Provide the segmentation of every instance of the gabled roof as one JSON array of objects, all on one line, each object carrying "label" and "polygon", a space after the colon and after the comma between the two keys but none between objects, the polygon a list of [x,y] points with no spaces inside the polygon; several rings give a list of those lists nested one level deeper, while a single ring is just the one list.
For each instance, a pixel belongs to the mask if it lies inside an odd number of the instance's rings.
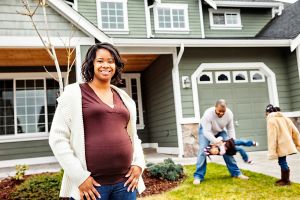
[{"label": "gabled roof", "polygon": [[293,39],[297,37],[300,33],[300,1],[298,1],[293,4],[292,4],[285,8],[280,16],[277,16],[270,21],[256,36],[256,38],[267,39]]},{"label": "gabled roof", "polygon": [[62,0],[48,0],[47,2],[49,6],[59,13],[63,16],[78,28],[81,30],[85,33],[93,37],[94,37],[99,41],[104,42],[108,42],[112,43],[112,38],[111,38],[95,26],[88,20],[87,19],[72,8]]}]

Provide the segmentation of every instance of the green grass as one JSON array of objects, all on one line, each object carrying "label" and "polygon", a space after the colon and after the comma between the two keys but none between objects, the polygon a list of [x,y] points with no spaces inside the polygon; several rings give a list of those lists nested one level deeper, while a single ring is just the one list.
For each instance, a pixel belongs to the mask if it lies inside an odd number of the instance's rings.
[{"label": "green grass", "polygon": [[300,200],[300,184],[293,183],[291,186],[278,187],[273,184],[278,179],[265,175],[245,170],[242,170],[244,174],[250,177],[250,180],[241,180],[230,177],[229,173],[226,167],[219,164],[209,163],[207,167],[207,171],[205,179],[200,185],[196,186],[192,184],[193,180],[193,174],[195,170],[195,166],[185,166],[185,172],[187,176],[186,180],[178,187],[170,191],[160,195],[156,195],[149,197],[140,198],[139,200],[207,200],[211,199],[224,200],[284,200],[286,199],[295,200]]}]

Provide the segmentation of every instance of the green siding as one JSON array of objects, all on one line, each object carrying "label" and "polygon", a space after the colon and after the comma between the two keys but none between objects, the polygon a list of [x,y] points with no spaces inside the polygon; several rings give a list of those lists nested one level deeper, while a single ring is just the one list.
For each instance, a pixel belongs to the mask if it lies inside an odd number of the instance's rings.
[{"label": "green siding", "polygon": [[242,26],[243,26],[241,30],[214,30],[210,29],[209,14],[208,7],[204,6],[203,9],[203,13],[205,32],[205,37],[215,37],[219,38],[226,37],[254,37],[272,18],[271,9],[259,8],[241,8],[240,10],[241,20]]},{"label": "green siding", "polygon": [[166,33],[155,33],[153,9],[149,10],[151,11],[151,23],[152,33],[154,36],[154,38],[184,38],[201,38],[200,16],[199,11],[199,6],[198,1],[192,0],[163,0],[160,2],[165,3],[184,4],[188,4],[188,8],[189,28],[190,29],[188,33],[184,34],[180,34],[179,35],[177,31],[173,32],[176,34]]},{"label": "green siding", "polygon": [[[291,109],[289,91],[290,93],[287,69],[287,64],[286,64],[282,49],[278,48],[186,48],[180,63],[179,66],[180,73],[180,77],[184,75],[191,76],[201,63],[223,63],[246,62],[264,62],[276,75],[280,107],[285,111],[290,111]],[[193,117],[194,115],[192,96],[192,89],[181,89],[183,112],[183,117]]]},{"label": "green siding", "polygon": [[290,87],[290,91],[291,107],[291,111],[300,111],[300,85],[298,69],[297,63],[296,54],[295,52],[291,53],[293,54],[289,53],[287,55],[288,72],[288,76]]},{"label": "green siding", "polygon": [[[31,22],[29,17],[16,13],[19,12],[25,12],[22,2],[19,0],[0,0],[0,36],[38,36]],[[86,37],[86,35],[78,29],[73,26],[63,17],[51,8],[47,6],[47,13],[49,29],[49,35],[56,37],[68,37],[72,35],[76,37],[78,36],[82,37]],[[43,18],[43,12],[41,8],[39,8],[36,13],[34,17],[38,30],[40,30],[42,35],[46,35],[45,30],[46,30]],[[35,9],[36,1],[29,0],[32,10]]]},{"label": "green siding", "polygon": [[[114,37],[131,38],[145,38],[146,36],[146,25],[145,14],[144,1],[142,0],[128,0],[127,6],[128,12],[128,21],[129,34],[107,34]],[[78,0],[78,11],[97,27],[98,27],[97,12],[96,0]]]},{"label": "green siding", "polygon": [[172,60],[172,55],[162,55],[147,68],[142,74],[143,99],[146,112],[145,114],[146,116],[145,123],[148,134],[150,138],[150,142],[158,142],[160,147],[176,147],[178,146],[176,125],[175,108],[173,92],[172,79],[172,69],[173,65]]},{"label": "green siding", "polygon": [[16,142],[1,143],[0,146],[0,161],[3,160],[21,159],[26,158],[30,158],[48,156],[53,156],[52,152],[48,143],[48,140],[36,140],[36,141]]}]

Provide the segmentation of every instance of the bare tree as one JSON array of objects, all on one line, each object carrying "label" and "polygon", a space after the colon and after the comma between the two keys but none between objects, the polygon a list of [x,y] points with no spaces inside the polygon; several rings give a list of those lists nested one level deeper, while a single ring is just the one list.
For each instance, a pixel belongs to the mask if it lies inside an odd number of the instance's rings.
[{"label": "bare tree", "polygon": [[[37,0],[37,3],[33,9],[31,7],[28,1],[29,0],[21,0],[23,5],[25,9],[25,12],[21,12],[17,11],[18,14],[24,15],[29,17],[32,24],[45,49],[50,57],[54,62],[56,69],[58,78],[54,77],[51,73],[50,74],[44,65],[44,69],[59,83],[59,89],[60,95],[63,91],[64,86],[61,69],[59,64],[54,45],[51,43],[51,39],[49,33],[49,29],[47,15],[46,9],[47,5],[46,0]],[[68,44],[67,44],[63,41],[62,41],[65,47],[67,56],[67,76],[65,80],[65,85],[67,85],[69,80],[69,74],[75,62],[75,58],[72,60],[75,49],[70,47],[71,41],[72,36],[73,38],[74,31],[72,31],[69,37]],[[43,37],[34,20],[34,16],[39,8],[42,8],[45,27],[46,35],[47,36]]]}]

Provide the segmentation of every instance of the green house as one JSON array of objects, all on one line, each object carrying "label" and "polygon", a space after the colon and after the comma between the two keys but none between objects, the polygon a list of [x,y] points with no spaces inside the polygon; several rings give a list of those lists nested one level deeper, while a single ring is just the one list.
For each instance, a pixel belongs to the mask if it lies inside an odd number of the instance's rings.
[{"label": "green house", "polygon": [[[70,0],[48,0],[47,14],[48,18],[48,32],[55,47],[63,73],[63,77],[67,78],[67,64],[65,47],[67,43],[74,51],[75,64],[70,73],[70,82],[82,81],[80,73],[83,59],[89,46],[97,42],[110,42],[117,46],[125,62],[122,88],[135,100],[137,107],[137,128],[144,147],[156,148],[157,152],[187,157],[196,156],[198,149],[198,128],[200,119],[205,109],[214,105],[215,101],[220,98],[225,98],[234,114],[234,121],[238,139],[253,139],[259,142],[260,146],[252,150],[267,150],[265,107],[269,103],[280,106],[283,112],[294,120],[299,127],[300,121],[300,1],[291,4],[270,0]],[[55,160],[48,144],[48,136],[56,104],[58,85],[52,76],[57,76],[54,64],[47,54],[28,17],[18,14],[24,12],[24,8],[19,0],[1,0],[0,6],[0,164],[16,161],[36,163]],[[46,29],[42,9],[38,8],[34,19],[38,28],[45,37]],[[37,1],[30,0],[33,9]]]}]

